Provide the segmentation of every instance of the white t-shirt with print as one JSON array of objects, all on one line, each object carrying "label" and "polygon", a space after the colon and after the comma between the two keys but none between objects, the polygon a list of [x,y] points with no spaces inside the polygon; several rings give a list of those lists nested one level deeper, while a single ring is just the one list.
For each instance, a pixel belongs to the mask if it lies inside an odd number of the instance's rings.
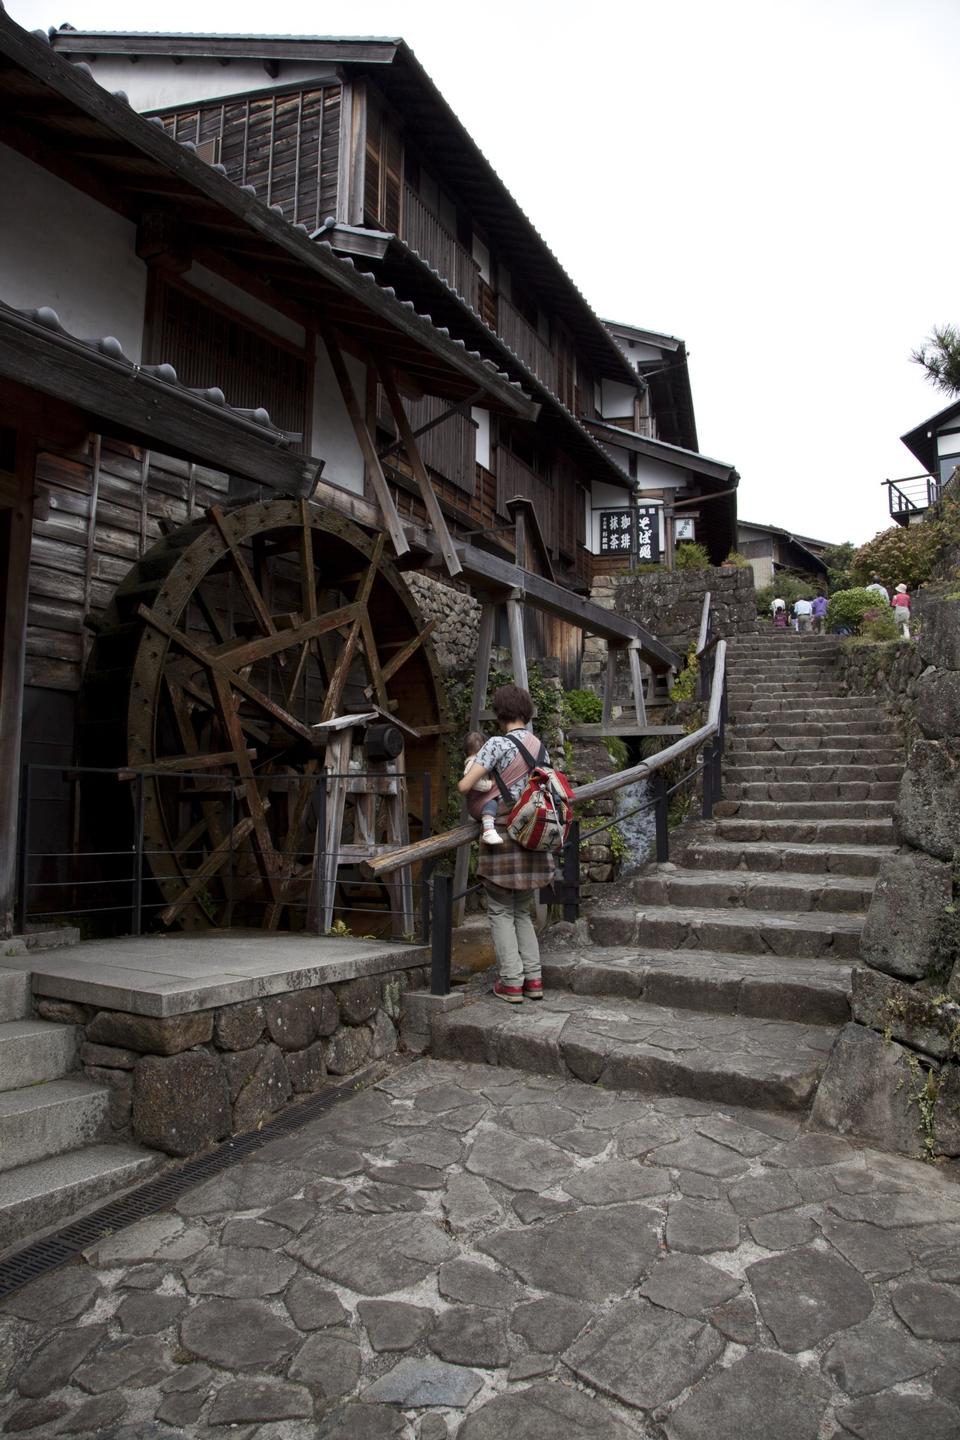
[{"label": "white t-shirt with print", "polygon": [[[504,771],[518,755],[518,749],[506,735],[496,735],[489,739],[474,757],[474,762],[481,765],[491,773],[495,770]],[[534,760],[538,760],[541,742],[526,728],[509,732],[519,740]],[[509,786],[512,799],[518,798],[526,783],[526,774]],[[542,762],[549,765],[549,756]]]}]

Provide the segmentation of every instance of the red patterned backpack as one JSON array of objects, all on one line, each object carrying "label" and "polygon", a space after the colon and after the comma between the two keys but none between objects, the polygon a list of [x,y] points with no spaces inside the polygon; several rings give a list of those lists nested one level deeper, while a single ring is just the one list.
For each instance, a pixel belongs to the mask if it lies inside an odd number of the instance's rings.
[{"label": "red patterned backpack", "polygon": [[516,748],[529,769],[529,777],[518,799],[514,802],[501,774],[496,768],[492,773],[505,804],[511,807],[506,823],[506,831],[516,843],[528,850],[554,852],[561,850],[566,842],[573,817],[573,795],[569,781],[563,773],[546,764],[546,751],[542,741],[537,759],[533,757],[523,744],[509,731],[505,736]]}]

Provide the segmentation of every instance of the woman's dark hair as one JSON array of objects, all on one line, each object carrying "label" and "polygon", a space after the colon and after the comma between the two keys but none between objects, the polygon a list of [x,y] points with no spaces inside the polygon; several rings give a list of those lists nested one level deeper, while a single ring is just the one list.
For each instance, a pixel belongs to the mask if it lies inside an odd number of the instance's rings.
[{"label": "woman's dark hair", "polygon": [[528,724],[533,715],[533,701],[528,691],[513,684],[507,684],[497,689],[493,696],[492,705],[498,723],[502,725],[518,720]]}]

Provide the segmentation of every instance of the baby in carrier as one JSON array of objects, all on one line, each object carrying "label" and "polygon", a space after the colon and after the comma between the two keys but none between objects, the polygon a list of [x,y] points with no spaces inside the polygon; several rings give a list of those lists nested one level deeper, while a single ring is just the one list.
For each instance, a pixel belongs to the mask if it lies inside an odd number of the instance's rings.
[{"label": "baby in carrier", "polygon": [[[482,827],[481,842],[490,845],[500,845],[504,843],[495,828],[495,817],[500,803],[498,790],[493,779],[488,775],[476,782],[472,789],[472,793],[489,794],[489,799],[481,806],[479,816]],[[478,753],[486,742],[486,737],[480,732],[468,732],[464,744],[465,757],[463,773],[467,773],[474,762]]]}]

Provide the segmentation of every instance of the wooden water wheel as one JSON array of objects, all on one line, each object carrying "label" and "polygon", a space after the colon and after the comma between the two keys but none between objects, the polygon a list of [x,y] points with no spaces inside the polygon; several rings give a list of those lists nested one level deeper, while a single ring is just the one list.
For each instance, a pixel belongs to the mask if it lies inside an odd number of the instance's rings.
[{"label": "wooden water wheel", "polygon": [[[394,565],[383,556],[383,537],[373,538],[337,513],[295,499],[280,499],[225,512],[218,508],[163,538],[143,555],[117,590],[91,652],[81,699],[82,762],[156,772],[143,779],[144,865],[160,891],[154,910],[164,925],[312,928],[319,821],[333,782],[322,778],[333,769],[376,770],[359,751],[353,760],[330,722],[346,714],[399,723],[406,742],[400,779],[407,810],[403,827],[415,838],[422,833],[422,774],[430,773],[432,796],[440,795],[446,714],[443,686],[423,622]],[[353,834],[349,795],[340,812],[348,841],[363,838],[368,845],[396,843],[396,811],[376,797],[398,792],[385,780],[364,801]],[[377,894],[360,892],[349,873],[333,868],[337,916],[377,908]],[[367,915],[353,930],[378,933],[386,927]],[[106,822],[102,784],[93,821]]]}]

